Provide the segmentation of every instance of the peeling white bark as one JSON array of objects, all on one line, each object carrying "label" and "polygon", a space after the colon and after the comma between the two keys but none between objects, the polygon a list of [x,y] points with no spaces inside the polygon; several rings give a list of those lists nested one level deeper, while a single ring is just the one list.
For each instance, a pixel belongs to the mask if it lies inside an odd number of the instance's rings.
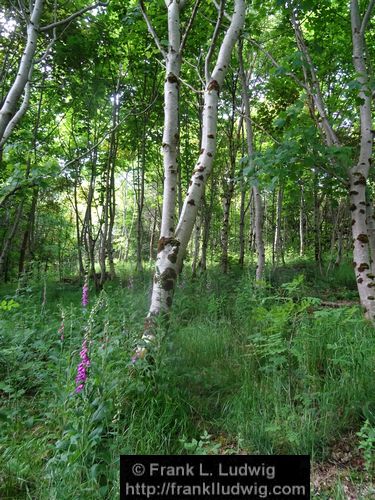
[{"label": "peeling white bark", "polygon": [[236,0],[233,14],[230,26],[225,36],[218,55],[217,62],[213,71],[211,78],[206,87],[204,98],[202,137],[202,147],[201,152],[190,181],[190,185],[176,230],[176,238],[180,243],[180,250],[178,256],[178,264],[182,263],[183,255],[190,237],[205,183],[211,172],[214,156],[216,152],[216,142],[217,124],[219,92],[224,80],[228,67],[234,46],[237,41],[245,19],[245,0]]},{"label": "peeling white bark", "polygon": [[375,218],[374,209],[371,201],[368,202],[366,207],[367,215],[367,223],[368,235],[369,239],[371,264],[370,268],[372,273],[375,277]]},{"label": "peeling white bark", "polygon": [[0,148],[3,146],[12,133],[14,129],[27,111],[29,105],[31,90],[31,78],[33,70],[33,65],[32,65],[29,72],[28,79],[26,83],[24,91],[24,95],[21,106],[11,119],[7,125],[5,129],[2,137],[0,141]]},{"label": "peeling white bark", "polygon": [[[54,36],[43,55],[38,61],[34,61],[34,56],[36,51],[38,38],[39,33],[54,29],[59,26],[64,25],[88,11],[100,6],[107,6],[108,2],[99,2],[95,4],[84,8],[74,13],[65,19],[53,23],[47,26],[40,27],[40,21],[43,9],[43,0],[35,0],[35,2],[29,1],[30,7],[31,15],[27,25],[27,32],[25,48],[21,57],[18,69],[17,74],[5,98],[4,103],[0,110],[0,147],[2,147],[10,136],[14,129],[25,113],[28,107],[30,95],[31,78],[35,62],[40,62],[45,58],[57,38]],[[24,94],[23,101],[18,109],[18,103],[23,93]]]},{"label": "peeling white bark", "polygon": [[[358,0],[350,0],[350,6],[353,52],[353,62],[357,75],[357,80],[360,85],[358,96],[361,100],[360,111],[360,128],[361,136],[358,163],[349,170],[349,186],[350,208],[352,215],[353,261],[360,301],[365,311],[365,316],[375,323],[375,274],[372,270],[372,266],[369,243],[372,236],[368,221],[366,197],[366,185],[370,168],[373,145],[373,139],[371,131],[372,111],[371,92],[365,54],[366,52],[365,32],[375,4],[375,0],[369,0],[364,16],[361,17]],[[305,58],[307,69],[303,67],[307,89],[313,105],[318,113],[320,118],[319,127],[324,135],[327,146],[341,145],[327,117],[326,109],[319,82],[306,46],[300,26],[294,14],[292,20],[298,46]],[[308,68],[310,76],[306,73]]]},{"label": "peeling white bark", "polygon": [[161,230],[161,237],[170,238],[174,233],[176,196],[178,175],[177,154],[179,138],[179,80],[181,64],[180,45],[180,2],[173,0],[168,7],[168,31],[169,35],[168,44],[168,53],[166,57],[166,76],[164,88],[164,128],[162,149],[163,153],[164,167],[164,185]]},{"label": "peeling white bark", "polygon": [[369,77],[365,57],[365,37],[364,33],[369,16],[374,2],[369,1],[369,7],[363,20],[361,19],[358,0],[352,0],[350,5],[353,49],[353,62],[357,75],[357,80],[360,85],[359,96],[361,100],[360,111],[360,131],[361,135],[359,156],[357,164],[350,169],[350,197],[352,217],[353,261],[361,304],[364,308],[366,317],[373,322],[375,321],[375,277],[372,271],[369,241],[369,233],[367,224],[366,195],[366,185],[370,168],[373,144],[372,129],[372,122],[371,95]]},{"label": "peeling white bark", "polygon": [[179,82],[181,63],[181,51],[182,53],[180,26],[180,13],[184,3],[179,0],[171,0],[166,2],[168,22],[168,52],[164,51],[152,26],[145,12],[142,1],[141,6],[150,32],[163,55],[166,63],[166,74],[164,88],[164,125],[162,150],[164,167],[164,176],[163,199],[161,228],[157,251],[156,266],[151,304],[145,326],[145,330],[143,338],[146,341],[153,336],[152,330],[153,322],[150,318],[168,309],[171,305],[175,281],[178,273],[177,266],[177,254],[179,250],[179,243],[174,239],[177,185],[178,179],[178,167],[177,160],[179,137]]},{"label": "peeling white bark", "polygon": [[16,112],[18,102],[29,80],[29,76],[33,63],[33,58],[36,50],[39,26],[40,19],[43,7],[43,0],[35,0],[35,2],[27,28],[27,39],[25,48],[21,58],[18,70],[17,75],[6,97],[3,105],[0,111],[0,141],[2,141],[4,134],[9,123],[10,123]]},{"label": "peeling white bark", "polygon": [[[216,149],[216,140],[218,109],[219,92],[225,78],[233,49],[244,23],[245,17],[245,0],[236,0],[232,20],[221,45],[216,64],[205,90],[203,115],[202,138],[201,142],[202,148],[191,179],[189,189],[183,205],[179,220],[175,231],[171,230],[172,214],[175,210],[176,196],[176,191],[171,189],[176,187],[177,177],[177,168],[169,168],[168,173],[170,181],[164,183],[164,194],[161,236],[158,245],[158,249],[150,309],[146,319],[143,340],[146,344],[154,339],[154,317],[168,311],[172,303],[173,293],[176,280],[181,268],[185,252],[191,235],[204,188],[207,179],[210,174]],[[179,26],[176,33],[178,0],[171,0],[166,3],[168,9],[174,9],[168,17],[169,38],[175,48],[179,40]],[[175,81],[168,81],[168,75],[165,90],[168,94],[168,108],[176,114],[178,107],[178,87]],[[167,74],[171,73],[176,76],[177,65],[182,63],[179,58],[167,62]],[[173,162],[164,162],[167,167],[175,164],[174,148],[169,145],[164,154]],[[166,125],[172,129],[175,125],[174,118],[166,112]],[[166,145],[173,144],[173,134],[166,135],[165,130],[163,141]],[[145,346],[140,346],[137,350],[135,358],[143,357],[146,352]]]}]

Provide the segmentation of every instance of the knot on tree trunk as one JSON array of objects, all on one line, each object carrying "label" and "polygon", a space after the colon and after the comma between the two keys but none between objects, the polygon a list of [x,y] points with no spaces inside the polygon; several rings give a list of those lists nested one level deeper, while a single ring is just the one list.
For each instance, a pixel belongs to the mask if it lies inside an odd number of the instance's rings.
[{"label": "knot on tree trunk", "polygon": [[171,84],[175,83],[177,86],[179,83],[179,82],[178,78],[174,74],[170,72],[167,77],[167,79],[168,83],[172,83]]},{"label": "knot on tree trunk", "polygon": [[171,245],[173,247],[177,247],[177,250],[180,244],[180,241],[172,237],[161,237],[158,242],[157,251],[159,253],[163,251],[167,245]]},{"label": "knot on tree trunk", "polygon": [[166,291],[170,291],[174,289],[174,283],[177,277],[177,273],[176,272],[173,268],[169,267],[165,269],[165,271],[160,275],[160,279],[161,287]]},{"label": "knot on tree trunk", "polygon": [[215,90],[218,94],[220,91],[220,87],[219,83],[215,80],[213,80],[208,84],[207,91],[210,91]]}]

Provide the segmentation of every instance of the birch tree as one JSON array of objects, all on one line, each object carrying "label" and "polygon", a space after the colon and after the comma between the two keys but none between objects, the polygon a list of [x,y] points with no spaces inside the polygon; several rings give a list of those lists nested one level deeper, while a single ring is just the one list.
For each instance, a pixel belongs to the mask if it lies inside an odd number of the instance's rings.
[{"label": "birch tree", "polygon": [[[99,2],[95,4],[84,8],[72,14],[65,19],[57,21],[45,26],[40,26],[40,23],[44,5],[44,0],[35,0],[34,2],[30,1],[30,9],[31,13],[28,19],[26,12],[27,10],[23,1],[19,2],[20,7],[27,22],[27,31],[25,47],[20,60],[16,76],[7,93],[0,109],[0,148],[3,146],[10,136],[17,124],[21,120],[28,108],[31,90],[31,79],[35,62],[35,57],[39,33],[53,30],[59,26],[65,25],[86,12],[100,6],[106,6],[107,2]],[[45,52],[41,58],[42,61],[56,40],[55,33]],[[20,105],[19,102],[22,95],[24,96]]]},{"label": "birch tree", "polygon": [[[368,66],[366,59],[366,43],[365,36],[369,21],[372,16],[375,0],[369,0],[363,15],[361,12],[358,0],[350,0],[350,11],[352,42],[352,57],[358,86],[360,133],[359,155],[358,160],[348,173],[349,181],[349,188],[350,208],[352,215],[353,260],[359,297],[367,318],[375,322],[375,294],[372,290],[375,286],[375,276],[371,270],[372,260],[375,260],[375,255],[371,255],[370,246],[372,239],[372,225],[367,225],[371,215],[371,209],[368,205],[366,198],[366,187],[370,169],[373,145],[372,124],[372,96]],[[304,84],[293,77],[307,92],[310,111],[328,146],[341,146],[339,139],[328,117],[327,109],[319,81],[308,49],[303,36],[296,9],[292,7],[291,21],[295,34],[297,45],[303,56],[304,62],[303,66]]]},{"label": "birch tree", "polygon": [[[177,0],[170,0],[166,2],[168,10],[168,38],[169,53],[165,54],[167,73],[165,85],[165,115],[163,145],[165,176],[161,232],[157,250],[156,267],[153,284],[150,308],[146,319],[143,340],[144,345],[137,348],[135,359],[143,357],[147,351],[145,346],[155,338],[155,317],[168,312],[172,304],[175,285],[177,277],[180,272],[184,256],[193,228],[206,181],[210,174],[216,150],[216,138],[218,114],[219,93],[225,78],[234,46],[238,39],[245,20],[245,0],[235,0],[233,15],[218,52],[217,60],[212,72],[210,66],[224,11],[224,1],[221,2],[218,18],[211,44],[205,60],[205,85],[202,123],[201,150],[193,172],[177,225],[174,230],[174,219],[176,200],[177,170],[175,149],[177,145],[178,133],[178,97],[179,75],[183,47],[187,32],[180,43],[179,13],[185,2]],[[148,27],[161,51],[164,52],[149,20],[145,17]],[[166,161],[166,157],[171,161]]]},{"label": "birch tree", "polygon": [[353,261],[361,304],[364,308],[366,317],[375,322],[375,277],[371,270],[371,260],[375,260],[375,255],[370,255],[369,235],[372,240],[372,225],[370,231],[367,224],[366,201],[366,186],[370,170],[373,144],[372,121],[372,94],[370,84],[370,79],[366,59],[366,48],[365,33],[375,4],[375,0],[369,0],[365,13],[361,16],[358,0],[351,0],[350,7],[353,50],[353,62],[359,86],[360,112],[360,144],[358,161],[351,169],[349,174],[350,188],[350,209],[352,213]]},{"label": "birch tree", "polygon": [[[27,38],[25,48],[21,58],[16,77],[4,100],[4,102],[0,110],[0,143],[2,146],[4,136],[9,137],[10,131],[6,128],[13,129],[15,125],[15,119],[19,120],[26,110],[25,108],[26,104],[21,105],[17,115],[17,104],[27,84],[30,80],[33,66],[33,60],[37,45],[37,41],[39,30],[39,25],[43,7],[43,0],[36,0],[33,7],[27,27]],[[25,96],[25,102],[28,102],[30,89],[26,87]]]}]

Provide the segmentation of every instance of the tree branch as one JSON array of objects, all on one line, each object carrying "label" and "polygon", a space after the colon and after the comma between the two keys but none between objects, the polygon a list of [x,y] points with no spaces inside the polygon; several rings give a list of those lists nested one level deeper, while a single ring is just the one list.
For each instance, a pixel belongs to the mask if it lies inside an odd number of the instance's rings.
[{"label": "tree branch", "polygon": [[46,26],[39,28],[39,32],[44,32],[57,27],[65,24],[80,16],[88,11],[92,10],[100,6],[108,6],[109,2],[97,2],[96,4],[86,7],[72,14],[63,20],[57,21]]},{"label": "tree branch", "polygon": [[366,11],[362,20],[360,31],[360,32],[363,36],[365,32],[370,19],[372,14],[373,9],[375,5],[375,0],[370,0]]},{"label": "tree branch", "polygon": [[186,43],[187,38],[192,26],[198,10],[201,0],[196,0],[192,13],[185,31],[183,35],[179,50],[181,55],[183,51]]},{"label": "tree branch", "polygon": [[33,63],[33,58],[36,50],[38,35],[38,30],[40,18],[42,14],[43,4],[43,0],[35,0],[35,1],[30,20],[27,26],[27,41],[19,63],[17,74],[5,98],[0,110],[0,141],[9,123],[16,112],[18,101],[25,90],[25,87],[28,81],[28,76]]},{"label": "tree branch", "polygon": [[[231,21],[231,17],[224,9],[224,16],[227,20]],[[218,0],[213,0],[213,2],[215,6],[217,9],[218,11],[220,8],[220,6],[218,2],[216,1]]]},{"label": "tree branch", "polygon": [[27,182],[25,181],[18,184],[9,191],[1,198],[0,203],[0,208],[3,208],[7,199],[13,195],[21,189],[25,187],[31,188],[37,185],[37,183],[36,179],[29,179]]},{"label": "tree branch", "polygon": [[139,0],[139,3],[141,10],[143,16],[147,26],[149,32],[153,38],[156,45],[159,50],[164,58],[165,59],[167,58],[167,54],[163,47],[162,46],[156,33],[146,12],[143,0]]},{"label": "tree branch", "polygon": [[225,0],[220,0],[220,5],[218,11],[218,16],[214,32],[209,50],[205,59],[205,78],[207,83],[209,82],[211,75],[209,68],[210,63],[216,44],[218,37],[221,24],[224,14],[225,4]]},{"label": "tree branch", "polygon": [[[255,40],[251,38],[248,38],[249,42],[261,50],[267,57],[270,60],[274,67],[278,68],[278,69],[282,68],[282,67],[273,57],[270,52],[269,52],[259,43]],[[290,72],[286,72],[285,75],[290,77],[301,87],[307,91],[309,90],[307,87],[294,73]]]},{"label": "tree branch", "polygon": [[123,119],[118,122],[115,126],[111,128],[104,134],[102,138],[97,141],[94,145],[83,153],[71,160],[65,163],[61,170],[61,172],[65,170],[68,166],[79,160],[83,159],[96,149],[97,149],[99,145],[103,143],[107,137],[120,127],[130,116],[135,116],[143,114],[151,108],[155,102],[158,96],[157,92],[154,98],[150,104],[146,108],[141,111],[134,113],[135,112],[130,112],[125,115]]},{"label": "tree branch", "polygon": [[[181,83],[197,94],[203,94],[204,92],[204,90],[198,90],[191,85],[185,80],[183,79],[179,76],[178,79],[179,83]],[[157,60],[157,61],[164,70],[166,69],[166,64],[161,61]],[[203,84],[204,87],[204,82],[202,82]]]},{"label": "tree branch", "polygon": [[28,108],[30,98],[31,88],[31,77],[33,70],[33,65],[32,65],[29,72],[28,79],[27,83],[26,83],[24,91],[24,95],[22,103],[20,107],[8,124],[4,132],[0,142],[0,149],[2,148],[7,140],[10,136],[13,130],[24,115]]}]

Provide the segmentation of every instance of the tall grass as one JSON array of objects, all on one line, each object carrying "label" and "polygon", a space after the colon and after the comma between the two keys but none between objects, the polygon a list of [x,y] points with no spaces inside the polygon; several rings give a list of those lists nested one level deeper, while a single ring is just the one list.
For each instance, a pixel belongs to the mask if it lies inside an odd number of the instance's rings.
[{"label": "tall grass", "polygon": [[[316,459],[324,458],[331,443],[347,433],[360,428],[366,408],[375,393],[373,328],[363,320],[357,308],[324,309],[312,295],[315,289],[323,290],[324,284],[315,282],[315,288],[298,276],[276,289],[267,283],[255,287],[249,275],[237,272],[227,278],[213,271],[194,281],[185,276],[180,280],[171,317],[153,364],[139,363],[134,369],[129,361],[136,341],[140,334],[147,305],[150,276],[146,273],[130,281],[126,278],[108,286],[105,292],[91,301],[86,313],[80,306],[80,287],[48,283],[47,304],[41,309],[41,285],[35,285],[13,300],[19,305],[0,312],[0,397],[1,401],[0,460],[0,496],[7,498],[116,498],[118,494],[118,463],[120,454],[186,453],[187,445],[207,430],[224,454],[230,448],[250,453],[310,453]],[[90,339],[90,369],[86,387],[82,394],[74,394],[74,381],[84,334]],[[58,333],[63,312],[65,320],[65,337],[63,343]],[[343,288],[339,278],[335,283],[338,290]]]}]

